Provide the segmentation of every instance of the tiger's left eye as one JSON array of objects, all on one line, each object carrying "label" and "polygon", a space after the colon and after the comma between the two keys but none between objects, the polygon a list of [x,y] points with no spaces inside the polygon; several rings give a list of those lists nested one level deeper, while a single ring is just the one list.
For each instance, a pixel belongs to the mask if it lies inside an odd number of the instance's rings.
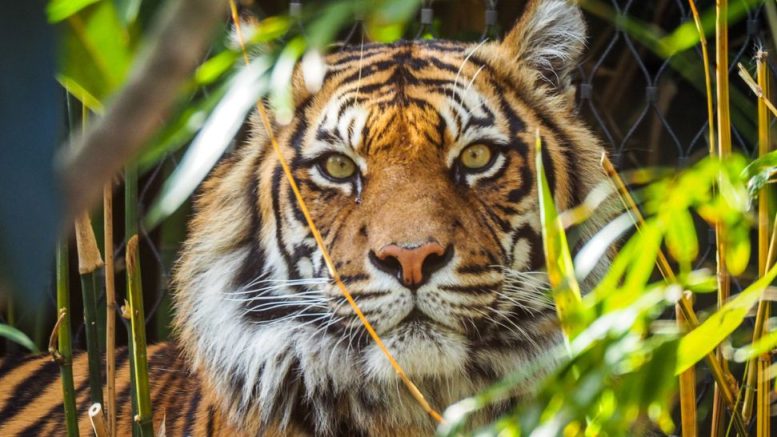
[{"label": "tiger's left eye", "polygon": [[325,174],[331,178],[337,180],[343,180],[351,178],[356,172],[356,164],[347,156],[340,154],[331,154],[326,159],[321,166]]},{"label": "tiger's left eye", "polygon": [[461,152],[459,159],[462,166],[470,170],[480,170],[491,164],[493,152],[489,146],[482,144],[475,144],[467,147]]}]

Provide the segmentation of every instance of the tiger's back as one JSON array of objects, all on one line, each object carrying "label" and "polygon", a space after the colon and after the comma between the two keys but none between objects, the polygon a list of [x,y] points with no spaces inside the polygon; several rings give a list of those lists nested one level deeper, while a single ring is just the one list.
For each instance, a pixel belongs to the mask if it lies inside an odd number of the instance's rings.
[{"label": "tiger's back", "polygon": [[[20,359],[12,357],[0,361],[0,435],[7,436],[15,435],[26,436],[61,435],[65,421],[59,365],[48,355],[36,355]],[[163,343],[148,347],[149,374],[152,402],[154,406],[154,429],[158,431],[163,421],[167,435],[240,435],[228,427],[217,413],[215,405],[205,392],[198,377],[187,369],[174,343]],[[117,428],[118,435],[131,435],[133,417],[131,403],[130,368],[127,350],[123,348],[116,353],[116,380]],[[88,377],[87,353],[80,351],[74,354],[72,366],[73,370],[79,433],[84,436],[93,435],[92,427],[88,415],[88,410],[91,405]]]}]

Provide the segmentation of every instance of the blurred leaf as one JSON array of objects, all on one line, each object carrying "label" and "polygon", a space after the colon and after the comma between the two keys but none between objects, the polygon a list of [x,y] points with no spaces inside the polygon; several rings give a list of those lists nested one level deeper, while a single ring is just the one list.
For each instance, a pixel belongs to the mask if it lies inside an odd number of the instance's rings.
[{"label": "blurred leaf", "polygon": [[681,276],[680,278],[680,282],[683,288],[696,293],[709,293],[717,290],[718,285],[716,277],[705,270],[699,271],[697,270]]},{"label": "blurred leaf", "polygon": [[29,350],[34,353],[38,353],[39,351],[35,345],[29,337],[21,331],[9,325],[0,323],[0,337],[4,337],[18,344],[23,346]]},{"label": "blurred leaf", "polygon": [[232,84],[228,80],[211,92],[204,98],[194,103],[187,104],[174,120],[166,124],[162,131],[157,134],[148,147],[145,148],[138,159],[138,164],[141,171],[145,171],[154,165],[167,154],[177,150],[190,141],[203,126],[212,110],[221,100]]},{"label": "blurred leaf", "polygon": [[682,264],[687,264],[694,260],[698,255],[698,243],[693,219],[690,213],[687,209],[672,211],[666,227],[666,244],[672,257]]},{"label": "blurred leaf", "polygon": [[746,362],[756,358],[761,355],[771,353],[777,346],[777,330],[766,334],[756,341],[751,344],[736,350],[734,354],[734,360],[738,362]]},{"label": "blurred leaf", "polygon": [[743,321],[751,307],[758,301],[762,293],[777,275],[777,264],[764,275],[724,305],[700,325],[681,339],[678,349],[678,359],[674,374],[678,375],[700,360],[710,352],[737,328]]},{"label": "blurred leaf", "polygon": [[50,23],[56,23],[61,21],[78,12],[85,7],[97,2],[101,0],[51,0],[46,7],[46,12],[47,18]]},{"label": "blurred leaf", "polygon": [[574,265],[577,279],[581,279],[586,278],[607,254],[613,246],[623,235],[627,231],[634,227],[633,217],[628,212],[622,214],[611,221],[606,225],[577,252],[574,261]]},{"label": "blurred leaf", "polygon": [[103,111],[104,107],[99,99],[98,99],[87,90],[80,86],[78,82],[64,75],[57,75],[57,80],[67,91],[81,102],[90,110],[96,113],[101,114]]},{"label": "blurred leaf", "polygon": [[132,25],[136,21],[142,0],[111,0],[115,2],[115,6],[117,10],[118,15],[125,27]]},{"label": "blurred leaf", "polygon": [[768,183],[768,181],[777,171],[777,151],[772,151],[756,159],[748,164],[742,172],[748,183],[748,190],[751,197],[756,197],[761,188]]},{"label": "blurred leaf", "polygon": [[725,257],[727,269],[732,276],[737,276],[743,273],[746,269],[749,263],[751,251],[751,245],[748,234],[745,231],[744,235],[740,235],[739,238],[735,238],[729,239],[726,249]]},{"label": "blurred leaf", "polygon": [[581,301],[580,289],[575,276],[574,266],[568,246],[564,229],[558,217],[554,200],[547,182],[543,165],[542,145],[539,131],[536,132],[535,162],[538,196],[545,258],[549,281],[553,290],[553,295],[562,329],[569,338],[574,338],[581,328],[574,321],[570,319],[571,315],[577,312]]},{"label": "blurred leaf", "polygon": [[78,96],[89,96],[91,101],[90,105],[94,107],[94,99],[101,102],[121,85],[128,71],[133,55],[130,45],[129,35],[118,17],[112,1],[102,1],[67,19],[67,30],[63,34],[61,42],[59,76],[67,78],[67,82],[71,87],[83,90]]},{"label": "blurred leaf", "polygon": [[232,140],[242,124],[248,111],[257,104],[258,97],[267,91],[268,82],[265,76],[270,67],[270,61],[266,58],[258,58],[238,73],[224,96],[218,104],[189,148],[181,162],[165,183],[158,198],[154,201],[145,220],[149,228],[154,227],[179,208],[192,193],[216,163]]}]

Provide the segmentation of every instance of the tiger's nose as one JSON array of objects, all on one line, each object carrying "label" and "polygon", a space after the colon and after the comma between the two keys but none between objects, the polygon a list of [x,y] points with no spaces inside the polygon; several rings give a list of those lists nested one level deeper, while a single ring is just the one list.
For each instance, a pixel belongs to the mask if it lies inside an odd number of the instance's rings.
[{"label": "tiger's nose", "polygon": [[380,269],[395,276],[405,286],[412,289],[416,289],[428,281],[432,274],[442,268],[451,260],[453,253],[452,245],[446,248],[435,242],[428,242],[419,246],[405,247],[394,244],[390,244],[383,247],[376,253],[370,251],[370,258],[373,264]]}]

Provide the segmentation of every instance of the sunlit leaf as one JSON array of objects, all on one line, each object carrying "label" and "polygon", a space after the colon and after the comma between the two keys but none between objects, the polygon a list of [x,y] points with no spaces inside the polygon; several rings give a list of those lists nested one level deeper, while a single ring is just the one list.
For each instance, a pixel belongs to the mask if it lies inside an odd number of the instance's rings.
[{"label": "sunlit leaf", "polygon": [[152,205],[145,220],[148,226],[152,227],[177,210],[192,193],[216,163],[232,140],[235,134],[243,123],[247,113],[256,104],[257,100],[268,88],[268,82],[265,75],[271,66],[268,58],[259,58],[238,73],[224,97],[218,104],[189,148],[181,162],[165,183],[159,196]]},{"label": "sunlit leaf", "polygon": [[700,325],[682,338],[678,347],[678,359],[674,374],[679,374],[686,370],[700,360],[710,352],[737,328],[743,321],[751,307],[759,300],[761,294],[777,275],[777,265],[770,269],[767,273],[725,304]]},{"label": "sunlit leaf", "polygon": [[574,337],[580,329],[570,319],[571,314],[575,313],[581,301],[580,289],[575,276],[574,268],[565,233],[558,216],[553,197],[545,175],[543,164],[541,138],[538,130],[535,147],[535,159],[537,186],[543,241],[543,245],[549,281],[553,289],[553,294],[560,322],[567,336]]},{"label": "sunlit leaf", "polygon": [[211,113],[230,87],[231,82],[225,82],[211,92],[204,98],[194,103],[190,103],[175,119],[167,123],[162,131],[158,133],[147,148],[143,151],[138,159],[138,164],[141,171],[146,171],[167,154],[175,151],[190,141],[203,126]]},{"label": "sunlit leaf", "polygon": [[51,0],[46,7],[46,12],[47,18],[50,23],[56,23],[61,21],[78,12],[87,6],[88,6],[101,0]]},{"label": "sunlit leaf", "polygon": [[666,244],[672,257],[682,264],[689,263],[698,256],[698,243],[693,219],[688,210],[681,209],[673,211],[668,217],[669,224],[666,227]]},{"label": "sunlit leaf", "polygon": [[771,353],[777,346],[777,330],[764,335],[752,344],[745,346],[736,350],[734,354],[734,360],[738,362],[746,362],[764,354]]},{"label": "sunlit leaf", "polygon": [[623,236],[623,234],[634,226],[633,219],[630,213],[624,213],[612,220],[605,226],[579,250],[574,259],[574,265],[577,278],[581,279],[586,278],[601,261],[601,260],[607,256],[607,252],[611,250],[613,245]]},{"label": "sunlit leaf", "polygon": [[136,21],[140,8],[142,0],[111,0],[115,2],[118,15],[124,25],[127,26],[132,25]]},{"label": "sunlit leaf", "polygon": [[748,234],[744,233],[740,238],[735,238],[730,240],[726,247],[725,259],[727,268],[730,274],[734,276],[737,276],[743,273],[746,269],[749,263],[751,251],[751,245]]},{"label": "sunlit leaf", "polygon": [[38,349],[29,337],[21,331],[16,328],[9,325],[0,323],[0,337],[4,337],[18,344],[23,346],[29,350],[34,353],[38,353],[40,351]]}]

